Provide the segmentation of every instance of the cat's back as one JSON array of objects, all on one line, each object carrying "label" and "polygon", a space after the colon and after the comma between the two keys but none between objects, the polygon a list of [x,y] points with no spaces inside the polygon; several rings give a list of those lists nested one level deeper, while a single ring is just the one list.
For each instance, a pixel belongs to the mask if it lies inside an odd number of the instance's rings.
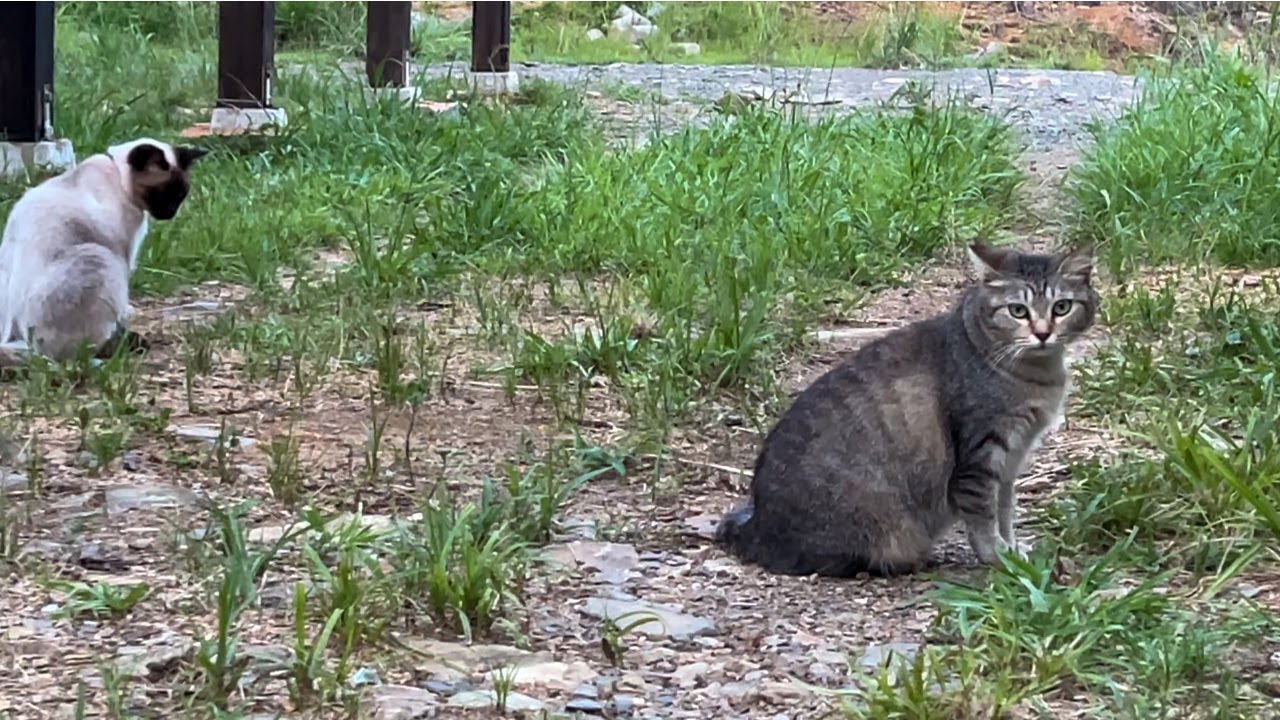
[{"label": "cat's back", "polygon": [[812,384],[800,397],[809,396],[809,400],[833,394],[855,394],[880,388],[895,387],[901,389],[917,388],[921,391],[937,389],[939,374],[945,371],[951,350],[948,346],[952,341],[949,325],[953,320],[949,313],[916,322],[894,330],[855,351]]},{"label": "cat's back", "polygon": [[124,227],[125,215],[128,211],[113,163],[106,155],[96,155],[87,159],[69,171],[48,179],[27,190],[13,207],[5,223],[0,257],[21,254],[33,258],[58,256],[69,246],[84,242],[99,242],[116,244],[116,229]]},{"label": "cat's back", "polygon": [[827,458],[834,463],[844,463],[851,450],[864,461],[875,463],[903,454],[940,457],[945,453],[946,393],[945,371],[950,340],[949,314],[924,320],[896,330],[859,349],[814,382],[797,397],[770,434],[761,462],[771,459],[791,466],[795,457]]}]

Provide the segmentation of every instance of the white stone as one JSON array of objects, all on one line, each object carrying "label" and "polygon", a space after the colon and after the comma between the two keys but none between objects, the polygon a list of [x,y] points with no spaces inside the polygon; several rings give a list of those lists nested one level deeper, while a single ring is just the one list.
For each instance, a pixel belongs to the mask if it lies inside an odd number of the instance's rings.
[{"label": "white stone", "polygon": [[684,639],[716,633],[714,621],[679,612],[671,608],[636,600],[628,600],[605,597],[594,597],[587,600],[582,607],[582,612],[591,617],[612,619],[622,626],[632,625],[642,620],[646,621],[633,628],[632,632],[652,637],[668,636],[679,639]]},{"label": "white stone", "polygon": [[518,77],[516,71],[506,72],[471,72],[470,77],[470,85],[473,93],[482,97],[491,97],[509,95],[518,92]]},{"label": "white stone", "polygon": [[[170,424],[165,431],[184,438],[203,441],[214,447],[222,434],[221,426],[203,425],[186,425]],[[242,437],[238,430],[228,433],[226,439],[231,448],[246,448],[254,446],[257,441],[252,438]]]},{"label": "white stone", "polygon": [[211,131],[218,134],[252,131],[258,130],[269,125],[279,127],[287,126],[287,114],[283,108],[235,108],[219,107],[214,109],[211,120],[210,127]]},{"label": "white stone", "polygon": [[591,28],[586,33],[586,40],[594,42],[606,38],[605,32],[597,28]]},{"label": "white stone", "polygon": [[67,139],[36,142],[0,142],[0,179],[13,180],[25,178],[30,171],[42,168],[64,171],[73,168],[77,162],[71,141]]},{"label": "white stone", "polygon": [[675,50],[686,56],[700,55],[701,51],[701,47],[698,43],[692,42],[682,42],[678,43],[674,43],[670,46]]},{"label": "white stone", "polygon": [[368,690],[368,704],[373,707],[372,720],[413,720],[417,718],[431,717],[439,703],[438,697],[430,691],[410,686],[394,685],[382,685]]},{"label": "white stone", "polygon": [[[451,707],[476,709],[489,708],[496,708],[498,696],[495,690],[477,690],[458,693],[451,698],[447,704]],[[511,692],[506,696],[504,711],[517,712],[538,712],[544,708],[544,702],[516,692]]]},{"label": "white stone", "polygon": [[[587,663],[579,661],[568,663],[550,660],[528,662],[491,670],[489,674],[491,682],[497,682],[505,676],[509,678],[513,687],[543,687],[567,693],[582,684],[594,679],[597,675],[596,671]],[[537,660],[539,656],[535,656],[532,660]]]},{"label": "white stone", "polygon": [[659,29],[650,20],[624,4],[619,7],[611,24],[611,34],[633,43],[656,34]]},{"label": "white stone", "polygon": [[372,99],[379,100],[386,99],[397,100],[404,103],[414,103],[421,99],[422,94],[422,89],[416,86],[394,87],[389,86],[387,87],[371,87],[366,89],[366,96]]}]

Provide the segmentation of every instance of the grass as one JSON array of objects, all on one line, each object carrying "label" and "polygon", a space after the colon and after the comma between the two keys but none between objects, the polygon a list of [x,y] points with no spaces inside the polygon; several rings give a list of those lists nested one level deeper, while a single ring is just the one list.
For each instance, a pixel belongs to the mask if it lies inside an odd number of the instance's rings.
[{"label": "grass", "polygon": [[1276,189],[1280,163],[1276,158],[1277,122],[1280,112],[1269,74],[1237,57],[1209,54],[1204,61],[1173,74],[1165,72],[1150,77],[1141,101],[1120,120],[1115,131],[1096,130],[1097,143],[1078,170],[1072,195],[1075,206],[1072,233],[1078,237],[1100,240],[1109,266],[1116,272],[1132,272],[1142,264],[1182,260],[1238,265],[1273,266],[1280,260],[1280,242],[1276,236]]},{"label": "grass", "polygon": [[[662,31],[636,45],[614,35],[591,42],[585,32],[593,27],[607,31],[620,3],[587,2],[583,3],[548,3],[516,13],[513,22],[513,53],[544,62],[601,63],[622,61],[641,62],[692,62],[716,64],[759,64],[812,67],[845,66],[894,67],[943,64],[967,51],[957,21],[925,8],[884,6],[856,22],[821,21],[798,6],[764,2],[702,2],[665,4],[652,19]],[[696,56],[686,55],[680,43],[698,43],[700,50]]]},{"label": "grass", "polygon": [[[973,237],[1003,233],[1019,214],[1017,144],[1007,125],[910,84],[887,106],[832,118],[766,105],[729,109],[691,127],[663,128],[637,147],[612,143],[578,90],[532,81],[512,100],[488,104],[463,95],[457,111],[438,115],[366,96],[361,86],[321,67],[361,43],[356,3],[281,4],[278,98],[291,120],[274,138],[211,139],[180,217],[153,226],[132,288],[158,344],[146,357],[35,365],[2,387],[7,464],[24,465],[31,486],[0,495],[0,553],[17,584],[3,609],[36,614],[53,589],[71,626],[95,617],[118,635],[160,612],[197,647],[169,676],[81,685],[81,703],[122,717],[143,688],[167,716],[228,716],[262,710],[355,717],[371,673],[398,683],[424,660],[406,655],[414,637],[540,647],[566,579],[543,570],[542,547],[581,527],[585,505],[601,539],[687,546],[682,530],[660,535],[731,492],[700,458],[744,458],[787,400],[782,384],[814,355],[807,333]],[[1140,109],[1098,136],[1074,187],[1071,233],[1096,239],[1120,282],[1104,308],[1113,342],[1079,371],[1079,418],[1111,428],[1123,450],[1073,463],[1073,482],[1037,520],[1038,551],[975,578],[944,577],[927,599],[938,618],[922,653],[875,675],[845,700],[850,718],[1106,717],[1110,718],[1253,717],[1268,683],[1260,665],[1280,640],[1265,592],[1280,528],[1274,375],[1280,341],[1271,323],[1276,287],[1203,286],[1198,261],[1268,266],[1271,107],[1264,74],[1237,60],[1211,58],[1158,79]],[[169,138],[206,114],[213,91],[211,4],[60,4],[58,126],[83,155],[137,134]],[[672,33],[643,51],[663,60],[669,42],[697,41],[711,60],[807,62],[831,49],[780,5],[672,4],[658,17]],[[41,566],[22,556],[29,541],[87,533],[122,534],[146,550],[146,584],[57,577],[28,608],[19,583]],[[856,62],[881,66],[946,64],[956,38],[920,10],[894,9],[850,43]],[[199,488],[211,501],[166,518],[170,543],[154,542],[153,515],[62,514],[63,497],[146,480]],[[546,29],[601,23],[613,10],[586,3],[521,11],[515,36],[529,55],[588,52]],[[600,623],[582,646],[591,664],[647,668],[632,636],[654,620],[642,611]],[[413,36],[423,59],[448,60],[467,45],[457,25],[429,20]],[[228,300],[211,317],[171,317],[191,294]],[[211,443],[187,443],[165,431],[172,421],[216,428]],[[287,646],[288,658],[263,669],[261,641]],[[497,672],[498,705],[517,687],[510,668]],[[1181,275],[1157,274],[1139,261],[1181,263]],[[427,94],[445,100],[455,83],[433,79]],[[6,209],[24,188],[0,187]]]}]

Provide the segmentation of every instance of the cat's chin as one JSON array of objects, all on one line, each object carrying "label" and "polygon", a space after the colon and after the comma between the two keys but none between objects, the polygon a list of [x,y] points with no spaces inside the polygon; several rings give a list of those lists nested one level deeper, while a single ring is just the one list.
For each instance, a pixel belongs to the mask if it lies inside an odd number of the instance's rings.
[{"label": "cat's chin", "polygon": [[1020,361],[1026,361],[1041,362],[1047,360],[1053,360],[1063,357],[1065,352],[1065,345],[1058,343],[1046,345],[1027,345],[1020,348],[1017,356]]}]

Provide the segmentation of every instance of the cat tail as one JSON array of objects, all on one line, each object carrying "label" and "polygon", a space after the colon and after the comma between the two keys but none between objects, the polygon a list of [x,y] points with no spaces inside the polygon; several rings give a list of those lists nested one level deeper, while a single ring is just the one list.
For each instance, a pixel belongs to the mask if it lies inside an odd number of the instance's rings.
[{"label": "cat tail", "polygon": [[727,546],[736,551],[740,549],[744,539],[742,528],[751,518],[754,512],[754,506],[750,499],[726,513],[717,527],[715,536],[716,542]]}]

